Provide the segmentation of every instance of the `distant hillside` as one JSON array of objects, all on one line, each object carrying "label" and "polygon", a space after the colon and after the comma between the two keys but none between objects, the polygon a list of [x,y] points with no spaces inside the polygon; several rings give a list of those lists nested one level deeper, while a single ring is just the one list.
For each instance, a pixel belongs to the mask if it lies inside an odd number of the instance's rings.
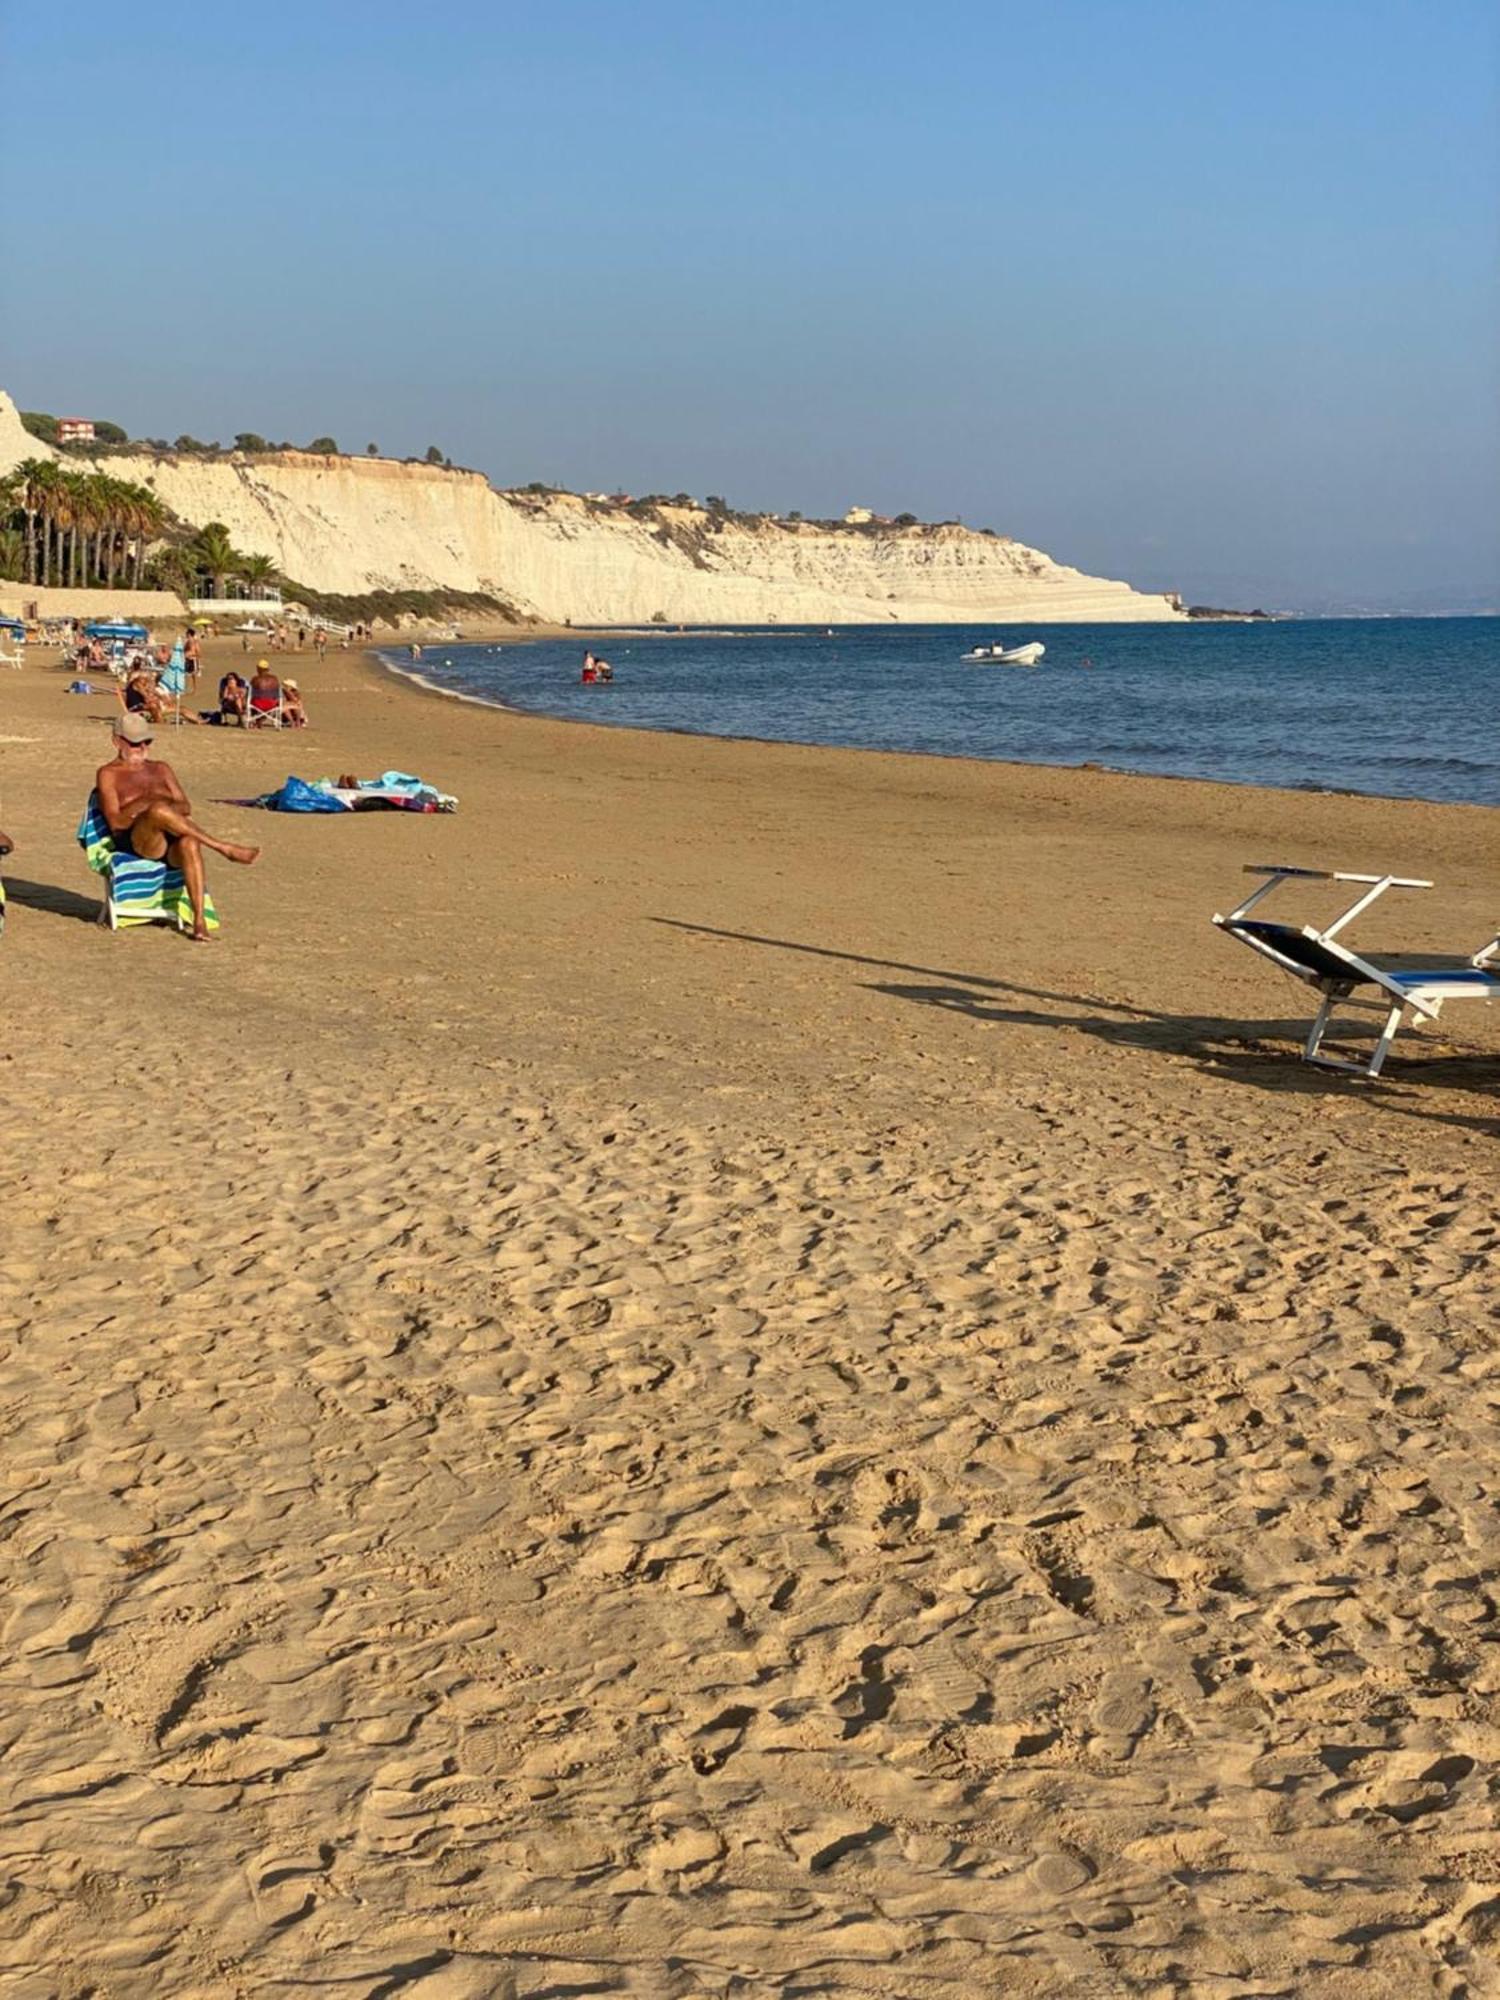
[{"label": "distant hillside", "polygon": [[[499,597],[528,617],[581,624],[710,623],[1028,622],[1177,620],[1184,615],[1174,598],[1138,593],[1124,583],[1089,577],[1015,541],[953,525],[831,524],[738,514],[692,503],[603,501],[545,489],[498,492],[479,474],[434,464],[297,451],[175,452],[126,445],[91,459],[72,448],[67,459],[149,487],[185,524],[223,523],[238,549],[270,557],[281,573],[321,592],[358,596],[374,591],[448,590]],[[52,449],[23,428],[13,402],[0,392],[0,471]]]}]

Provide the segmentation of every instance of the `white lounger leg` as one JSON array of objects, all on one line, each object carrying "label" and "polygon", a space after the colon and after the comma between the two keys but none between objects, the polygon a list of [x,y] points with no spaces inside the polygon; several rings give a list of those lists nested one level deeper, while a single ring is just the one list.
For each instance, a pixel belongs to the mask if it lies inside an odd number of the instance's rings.
[{"label": "white lounger leg", "polygon": [[1377,1043],[1368,1068],[1368,1074],[1372,1079],[1378,1077],[1382,1066],[1402,1019],[1404,1012],[1404,1004],[1398,1003],[1390,1007],[1383,1030]]},{"label": "white lounger leg", "polygon": [[1334,997],[1328,994],[1323,1000],[1308,1036],[1304,1053],[1304,1059],[1315,1063],[1334,1005]]},{"label": "white lounger leg", "polygon": [[[1397,1002],[1388,1008],[1383,1028],[1367,1063],[1322,1053],[1322,1044],[1334,1009],[1347,1001],[1347,995],[1326,995],[1310,1030],[1304,1050],[1304,1059],[1321,1067],[1343,1070],[1372,1079],[1377,1078],[1404,1016],[1407,1002]],[[1368,1004],[1354,1001],[1355,1007]]]}]

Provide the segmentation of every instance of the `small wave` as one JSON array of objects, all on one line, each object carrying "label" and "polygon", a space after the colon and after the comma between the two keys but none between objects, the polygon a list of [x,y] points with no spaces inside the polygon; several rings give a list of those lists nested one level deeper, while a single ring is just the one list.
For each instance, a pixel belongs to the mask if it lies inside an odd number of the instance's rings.
[{"label": "small wave", "polygon": [[1179,758],[1194,754],[1198,746],[1188,742],[1179,741],[1170,743],[1141,742],[1096,744],[1092,746],[1069,746],[1070,750],[1081,747],[1087,748],[1087,754],[1098,759],[1155,756]]},{"label": "small wave", "polygon": [[391,674],[428,691],[457,701],[511,713],[523,713],[511,704],[497,698],[480,695],[467,690],[445,685],[377,650],[375,656]]},{"label": "small wave", "polygon": [[1494,760],[1479,760],[1456,756],[1441,756],[1410,753],[1384,755],[1377,753],[1365,753],[1361,761],[1381,768],[1424,770],[1446,770],[1489,774],[1500,770],[1500,765]]}]

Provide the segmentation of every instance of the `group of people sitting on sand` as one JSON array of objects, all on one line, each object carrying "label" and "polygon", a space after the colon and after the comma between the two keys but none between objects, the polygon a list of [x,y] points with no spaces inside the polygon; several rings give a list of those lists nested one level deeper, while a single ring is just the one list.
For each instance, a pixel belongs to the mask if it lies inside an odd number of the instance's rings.
[{"label": "group of people sitting on sand", "polygon": [[215,715],[204,714],[200,720],[231,726],[255,727],[278,720],[283,727],[304,728],[308,720],[298,684],[294,678],[277,676],[264,658],[248,680],[233,671],[224,674],[219,686],[219,709]]},{"label": "group of people sitting on sand", "polygon": [[142,664],[129,672],[120,693],[125,713],[142,715],[152,724],[178,720],[193,725],[253,727],[262,726],[306,727],[308,719],[296,680],[277,676],[263,658],[248,678],[230,670],[220,679],[217,709],[196,711],[181,707],[182,688],[174,684],[170,670],[163,672]]},{"label": "group of people sitting on sand", "polygon": [[608,684],[614,680],[613,667],[607,659],[595,655],[592,650],[586,650],[583,659],[581,673],[581,683],[585,685]]},{"label": "group of people sitting on sand", "polygon": [[201,643],[196,627],[188,627],[171,648],[164,643],[158,644],[152,654],[143,642],[128,646],[116,638],[108,648],[98,635],[89,636],[75,620],[72,653],[75,668],[81,674],[91,671],[123,672],[126,677],[145,671],[180,680],[182,687],[196,688],[201,668]]}]

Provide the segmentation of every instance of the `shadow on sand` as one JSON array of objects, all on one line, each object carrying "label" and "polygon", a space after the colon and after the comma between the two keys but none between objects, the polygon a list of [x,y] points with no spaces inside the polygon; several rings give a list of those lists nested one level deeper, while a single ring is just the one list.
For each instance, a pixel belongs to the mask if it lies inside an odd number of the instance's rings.
[{"label": "shadow on sand", "polygon": [[1495,1088],[1500,1060],[1487,1054],[1391,1056],[1381,1077],[1374,1081],[1318,1069],[1276,1043],[1290,1041],[1295,1047],[1304,1042],[1311,1017],[1254,1021],[1165,1013],[1129,1003],[1026,986],[989,976],[889,961],[804,943],[656,917],[650,921],[691,934],[796,953],[878,970],[916,975],[922,983],[864,981],[863,989],[914,1005],[935,1007],[988,1025],[1064,1029],[1109,1043],[1189,1060],[1231,1082],[1281,1094],[1326,1099],[1331,1092],[1354,1094],[1404,1115],[1500,1136],[1500,1120],[1438,1111],[1419,1106],[1402,1086],[1416,1083],[1477,1091]]},{"label": "shadow on sand", "polygon": [[84,896],[70,889],[32,881],[7,874],[4,878],[6,897],[15,905],[91,924],[98,922],[101,909],[101,898]]}]

